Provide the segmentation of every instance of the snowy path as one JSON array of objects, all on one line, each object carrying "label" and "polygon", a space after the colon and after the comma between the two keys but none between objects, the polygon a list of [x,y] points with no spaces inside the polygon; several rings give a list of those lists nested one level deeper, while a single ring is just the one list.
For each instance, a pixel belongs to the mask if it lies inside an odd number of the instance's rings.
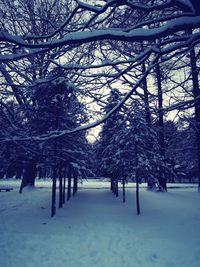
[{"label": "snowy path", "polygon": [[49,218],[51,190],[47,189],[39,189],[32,191],[27,191],[20,196],[17,191],[0,193],[0,237],[0,267],[7,267],[102,267],[200,267],[200,194],[194,189],[174,189],[166,194],[154,193],[141,190],[141,196],[142,216],[135,215],[134,189],[127,189],[127,202],[123,204],[120,198],[116,199],[109,190],[81,189],[76,196],[67,203],[63,209],[58,209],[56,218]]}]

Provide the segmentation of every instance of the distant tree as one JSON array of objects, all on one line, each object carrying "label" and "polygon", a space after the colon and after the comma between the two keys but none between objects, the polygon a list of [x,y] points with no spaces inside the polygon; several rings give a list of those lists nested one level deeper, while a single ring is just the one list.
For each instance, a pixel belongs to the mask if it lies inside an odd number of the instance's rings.
[{"label": "distant tree", "polygon": [[166,120],[168,121],[164,121],[165,139],[165,176],[167,181],[170,182],[175,182],[177,178],[176,167],[177,164],[176,153],[177,148],[181,149],[180,148],[180,146],[178,137],[178,133],[177,124],[174,122],[170,120]]},{"label": "distant tree", "polygon": [[180,118],[178,122],[177,123],[177,131],[175,136],[176,137],[172,139],[172,143],[170,144],[169,151],[172,151],[174,155],[175,167],[175,171],[177,178],[179,182],[185,181],[189,182],[196,181],[197,178],[198,180],[198,159],[197,154],[198,150],[196,137],[195,126],[196,125],[195,118],[190,116]]}]

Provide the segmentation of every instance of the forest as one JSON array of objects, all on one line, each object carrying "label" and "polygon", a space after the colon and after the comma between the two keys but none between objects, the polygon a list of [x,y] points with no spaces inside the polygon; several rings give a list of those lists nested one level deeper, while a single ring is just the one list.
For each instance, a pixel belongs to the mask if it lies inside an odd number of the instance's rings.
[{"label": "forest", "polygon": [[196,0],[0,0],[0,266],[5,267],[149,267],[200,267],[200,262],[200,75],[200,3]]},{"label": "forest", "polygon": [[88,177],[105,177],[110,179],[112,189],[117,196],[119,180],[124,186],[128,181],[146,182],[148,189],[156,189],[160,191],[167,191],[167,182],[182,182],[197,183],[200,189],[200,96],[199,77],[200,7],[196,0],[102,0],[98,1],[60,0],[0,0],[0,120],[1,124],[0,137],[0,179],[7,178],[21,179],[20,194],[25,186],[34,186],[35,179],[52,178],[52,216],[54,216],[56,207],[56,184],[59,180],[59,207],[77,191],[79,181]]}]

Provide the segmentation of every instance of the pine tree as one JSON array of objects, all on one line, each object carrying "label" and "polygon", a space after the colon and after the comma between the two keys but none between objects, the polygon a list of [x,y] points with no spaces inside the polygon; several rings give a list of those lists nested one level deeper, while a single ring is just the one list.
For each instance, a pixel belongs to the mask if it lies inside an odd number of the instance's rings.
[{"label": "pine tree", "polygon": [[[76,127],[87,119],[85,114],[84,107],[79,101],[76,95],[76,87],[70,82],[67,79],[64,75],[60,74],[58,70],[57,70],[52,73],[52,82],[35,87],[31,95],[31,103],[26,111],[27,121],[26,126],[29,132],[33,135],[43,135],[48,133],[51,131],[56,131],[69,130]],[[62,203],[64,198],[64,193],[63,184],[64,172],[67,176],[65,169],[67,170],[74,165],[73,169],[78,175],[82,175],[86,169],[86,140],[84,131],[55,138],[51,138],[43,141],[28,143],[33,148],[34,146],[32,157],[27,160],[27,164],[30,164],[37,157],[35,164],[40,166],[40,171],[50,168],[53,179],[53,189],[52,193],[53,203],[52,209],[55,210],[55,199],[56,181],[59,176],[60,186],[60,203]],[[22,187],[26,185],[24,176]],[[27,184],[31,184],[29,180]]]},{"label": "pine tree", "polygon": [[[98,167],[98,171],[99,175],[111,178],[111,189],[118,197],[118,180],[121,175],[122,169],[117,168],[118,163],[115,156],[118,151],[118,146],[116,142],[116,139],[121,128],[123,128],[123,116],[120,111],[116,111],[104,124],[101,131],[100,135],[100,139],[99,143],[97,147]],[[104,109],[105,112],[109,112],[117,103],[120,99],[121,95],[119,91],[117,89],[111,90],[110,94],[107,100],[108,104]],[[118,159],[120,156],[118,154]]]}]

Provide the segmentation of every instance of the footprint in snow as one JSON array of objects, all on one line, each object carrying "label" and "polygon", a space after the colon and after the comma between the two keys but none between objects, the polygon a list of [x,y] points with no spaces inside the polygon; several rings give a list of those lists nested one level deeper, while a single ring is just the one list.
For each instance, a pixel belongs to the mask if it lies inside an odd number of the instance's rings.
[{"label": "footprint in snow", "polygon": [[148,259],[153,262],[157,260],[158,258],[157,254],[155,253],[153,253],[149,255]]}]

